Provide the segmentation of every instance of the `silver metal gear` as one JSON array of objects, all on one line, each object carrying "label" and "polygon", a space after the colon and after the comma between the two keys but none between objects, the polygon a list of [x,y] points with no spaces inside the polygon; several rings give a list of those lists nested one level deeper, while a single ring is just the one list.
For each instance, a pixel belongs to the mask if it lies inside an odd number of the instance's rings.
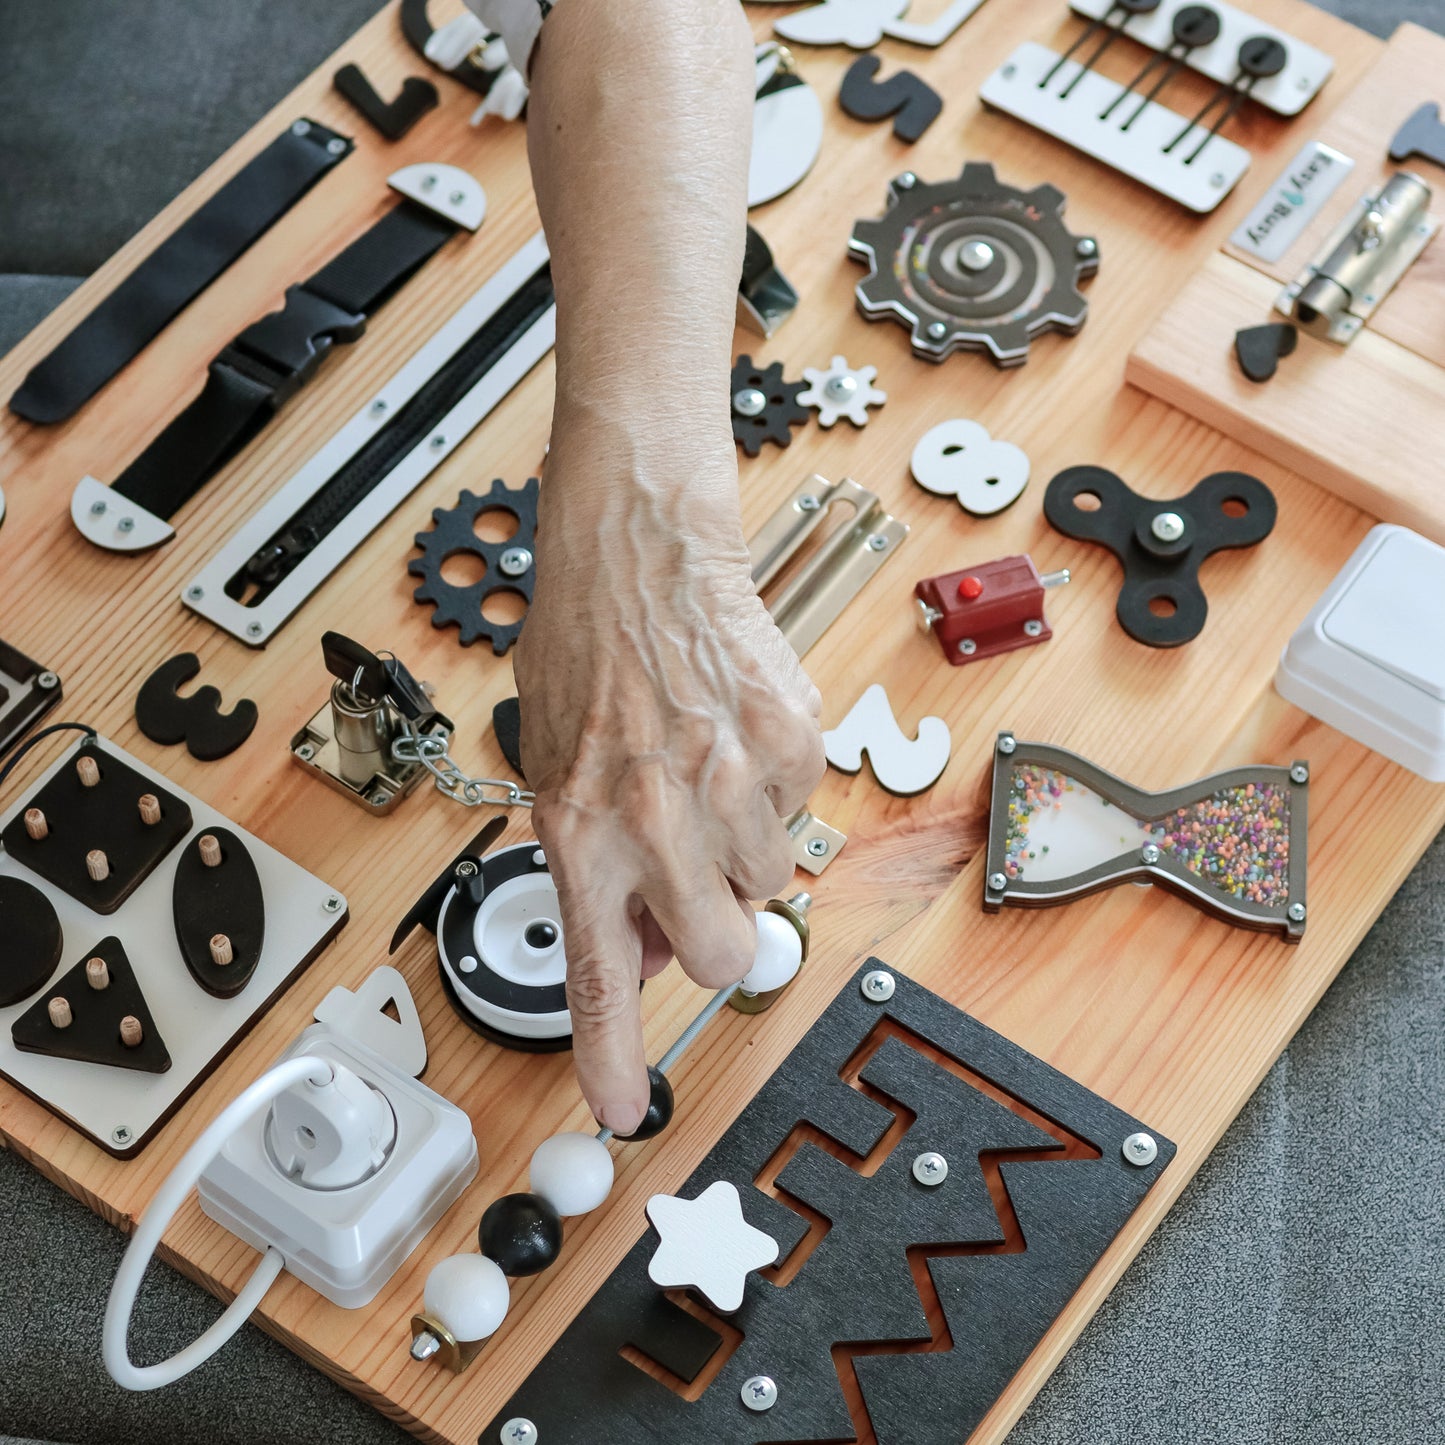
[{"label": "silver metal gear", "polygon": [[886,393],[872,385],[877,375],[877,368],[870,365],[855,370],[849,367],[845,357],[836,355],[827,369],[805,367],[802,372],[809,388],[798,395],[797,400],[800,405],[817,409],[820,427],[829,428],[844,415],[857,427],[865,426],[869,418],[868,406],[883,404],[887,398]]},{"label": "silver metal gear", "polygon": [[957,180],[925,184],[909,171],[890,182],[888,208],[882,217],[857,221],[849,243],[850,254],[871,268],[855,290],[859,310],[870,320],[892,316],[911,328],[913,354],[936,363],[957,349],[986,350],[1000,367],[1023,364],[1032,338],[1047,331],[1077,332],[1087,316],[1087,303],[1077,285],[1098,269],[1099,246],[1094,238],[1073,235],[1062,223],[1065,195],[1051,184],[1024,191],[1000,184],[990,163],[967,163]]}]

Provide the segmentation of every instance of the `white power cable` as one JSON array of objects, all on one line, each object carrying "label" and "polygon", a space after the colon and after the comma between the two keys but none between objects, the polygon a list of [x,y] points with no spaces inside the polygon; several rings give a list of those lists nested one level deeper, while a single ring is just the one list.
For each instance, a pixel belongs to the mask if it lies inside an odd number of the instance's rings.
[{"label": "white power cable", "polygon": [[202,1364],[240,1329],[285,1266],[284,1255],[274,1247],[269,1248],[228,1308],[202,1335],[169,1359],[151,1366],[135,1366],[128,1357],[127,1338],[131,1316],[144,1273],[168,1225],[215,1156],[241,1124],[287,1089],[307,1078],[315,1087],[325,1087],[334,1080],[334,1065],[316,1056],[304,1055],[281,1062],[257,1079],[222,1111],[188,1150],[159,1189],[136,1228],[116,1276],[106,1308],[102,1334],[102,1355],[108,1373],[122,1387],[136,1391],[153,1389],[175,1382]]}]

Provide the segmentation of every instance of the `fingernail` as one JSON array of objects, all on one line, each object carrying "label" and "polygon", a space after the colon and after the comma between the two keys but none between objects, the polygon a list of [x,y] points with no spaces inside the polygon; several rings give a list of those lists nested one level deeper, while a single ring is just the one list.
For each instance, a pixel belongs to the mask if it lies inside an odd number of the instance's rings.
[{"label": "fingernail", "polygon": [[601,1126],[610,1129],[619,1137],[630,1134],[638,1128],[646,1112],[645,1106],[641,1108],[618,1107],[614,1106],[602,1109],[598,1122]]}]

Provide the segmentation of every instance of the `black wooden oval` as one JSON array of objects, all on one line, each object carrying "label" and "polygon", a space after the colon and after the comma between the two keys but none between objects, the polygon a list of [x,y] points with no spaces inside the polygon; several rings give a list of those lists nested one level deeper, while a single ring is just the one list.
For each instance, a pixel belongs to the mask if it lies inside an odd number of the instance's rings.
[{"label": "black wooden oval", "polygon": [[[255,865],[241,839],[228,829],[213,826],[191,837],[184,846],[173,883],[173,913],[178,943],[190,973],[204,990],[220,998],[230,998],[247,985],[258,963],[264,939],[264,897]],[[219,932],[230,940],[233,960],[222,967],[211,961],[210,939]],[[221,848],[221,863],[207,868],[200,855],[199,838],[207,833],[216,838]]]},{"label": "black wooden oval", "polygon": [[52,976],[60,960],[62,945],[62,930],[53,905],[38,888],[23,879],[0,875],[0,933],[5,945],[0,950],[0,1007],[14,1005],[37,990]]}]

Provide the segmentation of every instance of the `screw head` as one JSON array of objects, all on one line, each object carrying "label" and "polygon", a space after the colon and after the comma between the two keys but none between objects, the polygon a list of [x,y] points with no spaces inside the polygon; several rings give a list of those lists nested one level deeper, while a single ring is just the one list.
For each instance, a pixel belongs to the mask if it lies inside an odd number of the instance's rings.
[{"label": "screw head", "polygon": [[821,501],[816,495],[806,494],[798,499],[797,506],[800,511],[811,512],[819,510],[821,506]]},{"label": "screw head", "polygon": [[129,533],[134,530],[135,522],[133,517],[127,516],[120,519],[117,525],[117,529],[122,533]]},{"label": "screw head", "polygon": [[326,144],[328,152],[333,155],[338,155],[345,151],[346,147],[346,142],[339,138],[334,138]]},{"label": "screw head", "polygon": [[1011,734],[1005,734],[1000,736],[997,742],[997,750],[1001,753],[1008,755],[1012,754],[1017,747],[1016,740]]},{"label": "screw head", "polygon": [[917,182],[917,178],[915,174],[911,172],[904,172],[895,179],[894,185],[901,190],[910,190]]},{"label": "screw head", "polygon": [[118,1146],[124,1146],[132,1142],[134,1135],[130,1127],[122,1124],[117,1126],[112,1130],[111,1137],[113,1143]]},{"label": "screw head", "polygon": [[1306,917],[1306,908],[1304,904],[1300,903],[1294,903],[1289,906],[1287,910],[1287,916],[1291,922],[1303,922]]},{"label": "screw head", "polygon": [[860,981],[860,991],[865,998],[872,1002],[884,1002],[892,997],[896,988],[896,981],[893,975],[885,970],[872,970]]},{"label": "screw head", "polygon": [[55,672],[47,670],[37,675],[35,684],[43,690],[52,690],[59,685],[60,679]]},{"label": "screw head", "polygon": [[92,503],[89,510],[92,515],[97,516],[103,515],[107,509],[107,503],[103,500],[97,500]]},{"label": "screw head", "polygon": [[1216,188],[1222,188],[1225,184],[1226,178],[1222,172],[1214,172],[1210,178],[1210,184]]},{"label": "screw head", "polygon": [[1308,782],[1310,776],[1308,766],[1303,763],[1296,763],[1291,767],[1289,775],[1292,782],[1296,784],[1303,784]]},{"label": "screw head", "polygon": [[965,656],[971,656],[977,651],[977,643],[973,639],[965,638],[959,641],[956,646],[959,653]]},{"label": "screw head", "polygon": [[769,1410],[776,1403],[778,1395],[777,1386],[771,1377],[763,1375],[750,1377],[744,1381],[740,1393],[743,1404],[750,1410],[757,1412]]},{"label": "screw head", "polygon": [[1143,846],[1140,852],[1141,860],[1148,865],[1157,864],[1161,855],[1157,845],[1150,843]]},{"label": "screw head", "polygon": [[947,1178],[949,1167],[947,1161],[941,1154],[935,1151],[926,1151],[915,1158],[911,1167],[912,1176],[921,1184],[931,1188],[940,1184]]},{"label": "screw head", "polygon": [[465,198],[464,192],[457,190],[450,193],[448,199],[450,204],[458,206],[464,202]]},{"label": "screw head", "polygon": [[532,552],[524,547],[517,546],[506,549],[499,558],[499,569],[505,575],[511,577],[520,577],[532,568],[534,560]]},{"label": "screw head", "polygon": [[845,402],[853,398],[859,390],[859,384],[856,378],[847,374],[835,374],[826,381],[823,388],[825,396],[835,402]]},{"label": "screw head", "polygon": [[1166,543],[1177,542],[1185,533],[1185,523],[1177,513],[1167,511],[1157,514],[1150,523],[1151,533],[1160,541]]},{"label": "screw head", "polygon": [[1075,249],[1076,255],[1081,258],[1088,259],[1094,257],[1098,251],[1097,242],[1092,238],[1082,238],[1076,242]]},{"label": "screw head", "polygon": [[477,863],[469,859],[462,859],[456,866],[454,870],[454,876],[460,878],[468,878],[476,875],[478,871]]},{"label": "screw head", "polygon": [[203,599],[204,595],[204,589],[199,586],[193,586],[187,589],[186,594],[187,599],[191,601],[198,601]]},{"label": "screw head", "polygon": [[876,533],[870,535],[867,540],[867,545],[869,549],[875,552],[880,552],[887,549],[889,544],[887,537]]},{"label": "screw head", "polygon": [[299,120],[292,124],[291,129],[292,133],[298,136],[304,136],[310,132],[310,124],[304,120]]},{"label": "screw head", "polygon": [[766,398],[762,391],[754,387],[744,387],[734,394],[732,401],[733,410],[738,414],[745,417],[756,417],[762,413],[766,405]]},{"label": "screw head", "polygon": [[959,249],[958,256],[960,265],[967,271],[980,272],[993,262],[995,254],[993,248],[982,240],[973,239],[964,243]]},{"label": "screw head", "polygon": [[374,417],[378,417],[385,414],[388,409],[388,404],[384,399],[378,398],[370,404],[369,410],[369,414]]},{"label": "screw head", "polygon": [[929,338],[935,340],[942,340],[948,335],[948,328],[945,322],[939,321],[935,321],[926,328],[926,333]]},{"label": "screw head", "polygon": [[1006,890],[1008,881],[1006,874],[1002,872],[995,872],[988,876],[987,885],[990,891],[999,892]]},{"label": "screw head", "polygon": [[1032,637],[1037,637],[1043,632],[1043,623],[1036,619],[1030,619],[1023,624],[1023,630],[1026,635]]},{"label": "screw head", "polygon": [[367,797],[367,801],[374,807],[380,807],[385,805],[389,799],[387,793],[383,790],[378,789]]},{"label": "screw head", "polygon": [[340,911],[343,905],[343,901],[339,895],[335,894],[330,894],[323,902],[323,910],[328,913],[335,913]]},{"label": "screw head", "polygon": [[296,755],[303,760],[311,760],[315,755],[315,748],[313,744],[309,743],[304,743],[296,749]]},{"label": "screw head", "polygon": [[811,856],[818,857],[826,856],[830,849],[830,845],[826,839],[821,837],[816,837],[809,840],[806,846],[806,850]]},{"label": "screw head", "polygon": [[524,1417],[514,1417],[506,1422],[501,1428],[499,1438],[503,1445],[535,1445],[539,1438],[537,1428],[532,1421]]},{"label": "screw head", "polygon": [[258,638],[262,636],[264,632],[264,626],[258,621],[253,621],[247,624],[245,631],[247,636],[253,638]]},{"label": "screw head", "polygon": [[446,446],[447,440],[444,434],[435,434],[430,438],[429,445],[434,450],[440,450]]},{"label": "screw head", "polygon": [[1154,1162],[1158,1153],[1158,1146],[1153,1137],[1146,1132],[1141,1131],[1130,1135],[1123,1142],[1121,1149],[1122,1156],[1127,1163],[1137,1167],[1144,1167]]}]

